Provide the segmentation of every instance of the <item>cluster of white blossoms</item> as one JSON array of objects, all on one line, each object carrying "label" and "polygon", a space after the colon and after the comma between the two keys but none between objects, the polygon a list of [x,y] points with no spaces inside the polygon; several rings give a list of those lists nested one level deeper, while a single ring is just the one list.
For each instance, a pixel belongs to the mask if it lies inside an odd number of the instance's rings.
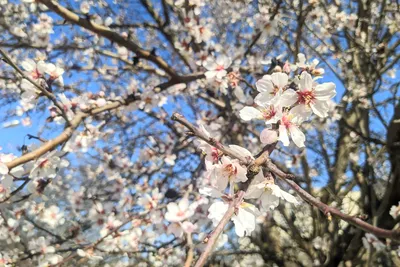
[{"label": "cluster of white blossoms", "polygon": [[[264,120],[268,127],[261,132],[260,137],[261,142],[267,144],[273,143],[279,140],[286,146],[290,145],[289,136],[298,147],[304,147],[305,136],[300,127],[301,123],[309,118],[312,113],[323,119],[328,116],[329,107],[329,103],[336,94],[336,89],[335,84],[331,82],[319,84],[315,81],[324,73],[323,69],[315,69],[318,62],[314,60],[311,64],[306,64],[304,55],[299,53],[299,61],[296,66],[291,68],[286,65],[281,72],[276,72],[270,75],[266,75],[256,82],[256,86],[259,93],[254,99],[255,105],[251,107],[244,107],[240,112],[240,116],[244,121],[257,120]],[[298,73],[292,78],[288,75],[292,69],[297,69]]]},{"label": "cluster of white blossoms", "polygon": [[[228,209],[229,204],[225,201],[234,198],[235,190],[241,183],[248,181],[247,172],[247,168],[240,163],[238,159],[233,159],[225,154],[221,151],[205,142],[201,141],[200,147],[206,155],[205,160],[206,170],[206,174],[203,181],[203,185],[200,189],[200,193],[213,198],[219,198],[223,200],[215,200],[208,210],[208,218],[212,220],[214,226],[217,226]],[[255,230],[257,217],[267,212],[276,208],[279,204],[279,199],[285,200],[296,205],[299,203],[295,197],[281,189],[274,181],[273,177],[269,176],[265,177],[261,170],[254,178],[243,198],[255,200],[255,205],[247,201],[242,202],[232,218],[235,226],[235,232],[240,237],[249,235]],[[237,153],[251,159],[255,159],[247,149],[234,145],[230,145],[229,148]],[[210,137],[210,133],[201,125],[201,129],[206,136]]]}]

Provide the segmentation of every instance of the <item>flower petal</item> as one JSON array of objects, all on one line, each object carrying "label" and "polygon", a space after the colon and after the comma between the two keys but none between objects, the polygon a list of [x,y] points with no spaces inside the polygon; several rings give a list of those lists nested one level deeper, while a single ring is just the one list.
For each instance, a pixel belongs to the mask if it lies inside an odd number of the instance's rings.
[{"label": "flower petal", "polygon": [[245,121],[249,121],[253,119],[262,119],[263,117],[261,112],[257,109],[253,107],[245,107],[239,111],[239,114],[242,120],[243,119]]},{"label": "flower petal", "polygon": [[305,136],[303,132],[301,132],[301,131],[297,126],[293,125],[289,128],[289,129],[291,136],[292,139],[295,144],[300,148],[305,146],[304,144],[305,140]]},{"label": "flower petal", "polygon": [[336,87],[334,83],[330,82],[328,83],[324,83],[316,86],[315,91],[315,98],[319,100],[326,101],[332,98],[336,95]]},{"label": "flower petal", "polygon": [[283,107],[288,107],[292,105],[297,102],[298,98],[298,96],[295,90],[291,89],[289,89],[285,91],[284,92],[280,97],[279,100],[279,104]]},{"label": "flower petal", "polygon": [[288,146],[290,143],[286,128],[284,127],[286,126],[280,125],[279,128],[279,137],[278,139],[282,142],[284,146]]},{"label": "flower petal", "polygon": [[304,71],[305,72],[302,72],[300,79],[299,89],[302,91],[305,90],[311,90],[313,86],[313,82],[312,78],[310,74]]},{"label": "flower petal", "polygon": [[260,135],[260,141],[264,144],[271,144],[277,141],[278,140],[278,136],[277,131],[268,129],[267,128],[263,130]]}]

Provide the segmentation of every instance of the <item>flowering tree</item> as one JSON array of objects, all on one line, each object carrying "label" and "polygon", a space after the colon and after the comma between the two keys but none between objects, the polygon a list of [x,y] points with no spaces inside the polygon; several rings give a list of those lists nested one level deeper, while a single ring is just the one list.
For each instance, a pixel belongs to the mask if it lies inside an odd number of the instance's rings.
[{"label": "flowering tree", "polygon": [[80,1],[72,0],[0,0],[0,30],[2,124],[0,164],[0,210],[1,266],[202,266],[206,264],[226,266],[398,266],[400,262],[400,100],[397,68],[400,60],[400,2],[385,0],[309,1],[191,0]]}]

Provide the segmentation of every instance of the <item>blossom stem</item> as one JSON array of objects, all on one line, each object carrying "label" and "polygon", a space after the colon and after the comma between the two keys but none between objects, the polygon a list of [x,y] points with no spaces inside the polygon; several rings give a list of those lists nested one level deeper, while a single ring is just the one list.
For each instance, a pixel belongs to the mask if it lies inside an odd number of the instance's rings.
[{"label": "blossom stem", "polygon": [[356,217],[343,213],[337,209],[326,204],[317,199],[303,189],[294,181],[295,177],[294,175],[286,173],[276,166],[269,158],[269,154],[268,150],[264,151],[256,160],[249,160],[242,155],[240,155],[235,151],[220,143],[216,143],[214,139],[206,136],[198,129],[181,115],[175,112],[172,117],[173,120],[177,121],[188,128],[196,136],[205,141],[209,144],[216,147],[231,157],[238,159],[250,168],[256,169],[262,165],[263,166],[290,185],[291,187],[300,197],[311,205],[316,207],[329,217],[332,216],[336,217],[351,224],[356,227],[379,237],[396,240],[400,240],[400,229],[388,230],[374,226]]},{"label": "blossom stem", "polygon": [[194,267],[202,267],[206,263],[209,256],[212,252],[219,237],[226,225],[234,214],[236,209],[239,207],[243,199],[245,192],[240,190],[237,196],[234,200],[229,203],[229,206],[226,212],[221,220],[217,226],[209,236],[208,236],[206,248],[205,249],[197,261]]}]

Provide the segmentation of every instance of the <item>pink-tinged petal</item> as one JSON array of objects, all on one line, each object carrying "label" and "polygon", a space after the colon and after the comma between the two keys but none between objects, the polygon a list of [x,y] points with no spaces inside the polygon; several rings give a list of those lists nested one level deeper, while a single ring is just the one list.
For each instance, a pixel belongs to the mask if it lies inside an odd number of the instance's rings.
[{"label": "pink-tinged petal", "polygon": [[277,131],[273,130],[270,130],[266,128],[266,129],[263,130],[260,135],[260,139],[263,144],[271,144],[277,141],[278,140],[278,136]]},{"label": "pink-tinged petal", "polygon": [[288,75],[285,73],[274,73],[271,75],[273,84],[279,87],[280,88],[282,88],[287,85],[288,81]]},{"label": "pink-tinged petal", "polygon": [[305,136],[303,132],[301,132],[301,131],[297,126],[293,125],[289,128],[289,129],[291,137],[294,143],[300,148],[305,146],[304,144],[305,140]]},{"label": "pink-tinged petal", "polygon": [[328,83],[324,83],[317,86],[316,85],[315,92],[315,98],[319,100],[325,101],[329,100],[335,96],[336,94],[336,87],[334,83],[330,82]]},{"label": "pink-tinged petal", "polygon": [[280,125],[279,128],[279,137],[278,139],[282,142],[284,146],[289,146],[290,143],[287,131],[285,126],[284,125]]},{"label": "pink-tinged petal", "polygon": [[5,164],[1,162],[0,163],[0,175],[4,175],[8,174],[9,170],[9,169],[6,164]]},{"label": "pink-tinged petal", "polygon": [[274,88],[274,86],[270,78],[265,78],[265,75],[264,77],[256,82],[256,87],[259,92],[265,92],[269,93],[273,92]]},{"label": "pink-tinged petal", "polygon": [[237,169],[236,182],[244,182],[248,180],[247,175],[246,177],[247,171],[247,170],[248,169],[244,168],[238,164],[236,164]]},{"label": "pink-tinged petal", "polygon": [[249,121],[253,119],[262,119],[263,117],[261,112],[257,109],[253,107],[245,107],[239,111],[239,114],[242,120],[243,119],[245,121]]},{"label": "pink-tinged petal", "polygon": [[304,71],[304,73],[303,71],[300,78],[299,89],[302,91],[307,90],[311,90],[313,86],[313,82],[312,78],[310,74]]},{"label": "pink-tinged petal", "polygon": [[296,91],[292,89],[288,89],[280,96],[279,100],[279,104],[284,107],[288,107],[296,103],[298,99],[298,97]]},{"label": "pink-tinged petal", "polygon": [[34,71],[36,67],[36,63],[31,59],[28,59],[24,60],[21,64],[22,68],[26,71],[30,72]]},{"label": "pink-tinged petal", "polygon": [[319,101],[315,101],[315,102],[310,104],[310,106],[313,112],[318,116],[322,118],[324,118],[328,116],[329,107],[328,106],[326,103],[326,102]]}]

